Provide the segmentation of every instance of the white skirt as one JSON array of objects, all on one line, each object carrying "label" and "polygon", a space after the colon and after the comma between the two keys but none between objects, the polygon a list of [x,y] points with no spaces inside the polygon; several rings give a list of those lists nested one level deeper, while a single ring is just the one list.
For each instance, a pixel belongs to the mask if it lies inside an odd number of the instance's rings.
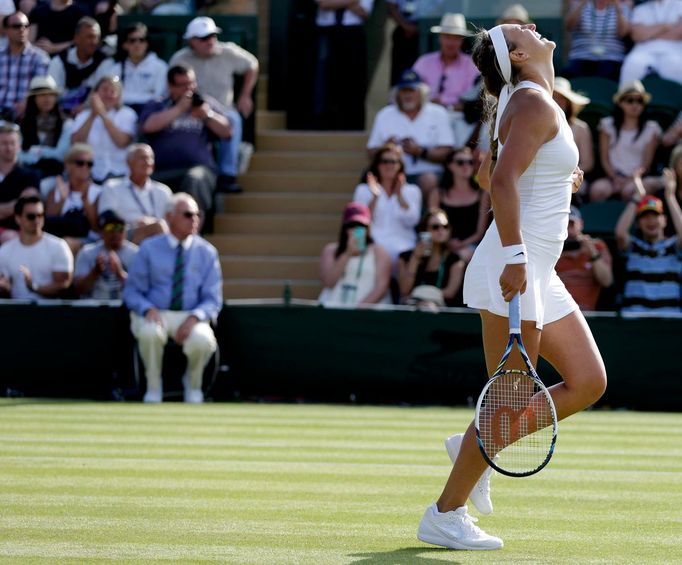
[{"label": "white skirt", "polygon": [[[523,233],[524,242],[528,252],[527,277],[527,287],[521,298],[521,320],[535,321],[537,328],[541,330],[544,324],[548,324],[564,317],[579,308],[554,270],[555,265],[562,251],[563,241],[543,240]],[[505,317],[509,316],[509,306],[502,296],[499,279],[505,265],[502,247],[496,224],[493,221],[475,252],[466,270],[463,289],[464,303],[472,308],[483,310]]]}]

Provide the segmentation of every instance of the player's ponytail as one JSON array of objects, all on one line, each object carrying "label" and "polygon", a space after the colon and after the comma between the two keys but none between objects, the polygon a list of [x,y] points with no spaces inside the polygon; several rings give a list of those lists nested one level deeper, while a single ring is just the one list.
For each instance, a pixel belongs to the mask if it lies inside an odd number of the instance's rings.
[{"label": "player's ponytail", "polygon": [[[482,120],[490,125],[490,146],[491,158],[494,163],[497,159],[498,141],[493,135],[497,114],[498,100],[505,83],[500,70],[492,40],[487,30],[480,30],[475,37],[472,58],[480,72],[484,83]],[[517,83],[516,70],[512,65],[512,83]],[[510,52],[516,48],[513,44],[508,44]]]}]

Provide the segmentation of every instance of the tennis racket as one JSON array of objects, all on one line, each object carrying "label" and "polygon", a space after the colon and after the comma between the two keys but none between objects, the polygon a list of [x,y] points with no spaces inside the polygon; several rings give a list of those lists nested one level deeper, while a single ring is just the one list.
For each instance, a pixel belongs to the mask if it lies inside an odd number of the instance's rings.
[{"label": "tennis racket", "polygon": [[[529,358],[522,341],[521,330],[520,294],[516,294],[509,304],[510,337],[500,362],[494,374],[486,384],[478,399],[475,416],[475,425],[478,445],[483,456],[490,466],[504,475],[515,477],[524,477],[536,473],[546,466],[552,457],[556,441],[558,426],[555,407],[550,394],[538,376]],[[516,341],[527,370],[505,369],[505,365]]]}]

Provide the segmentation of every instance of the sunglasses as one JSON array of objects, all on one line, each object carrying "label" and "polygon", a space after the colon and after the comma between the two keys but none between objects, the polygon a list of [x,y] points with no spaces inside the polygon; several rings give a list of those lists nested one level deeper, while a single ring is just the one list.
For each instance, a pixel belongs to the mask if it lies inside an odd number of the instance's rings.
[{"label": "sunglasses", "polygon": [[7,26],[8,28],[13,29],[25,29],[29,28],[29,24],[27,23],[25,24],[21,23],[17,23],[15,24],[11,24]]},{"label": "sunglasses", "polygon": [[199,212],[185,211],[183,213],[182,211],[182,216],[188,219],[191,219],[199,216]]},{"label": "sunglasses", "polygon": [[644,105],[644,101],[642,98],[636,97],[624,97],[622,100],[623,103]]},{"label": "sunglasses", "polygon": [[125,226],[124,224],[120,224],[116,223],[118,224],[107,224],[101,229],[105,233],[121,233],[125,230]]},{"label": "sunglasses", "polygon": [[455,159],[451,162],[459,166],[469,165],[473,165],[474,163],[473,159]]},{"label": "sunglasses", "polygon": [[400,164],[400,161],[395,159],[381,159],[380,161],[379,159],[379,164]]},{"label": "sunglasses", "polygon": [[203,41],[207,41],[213,38],[217,38],[217,34],[210,34],[210,35],[203,37],[197,38],[198,40]]},{"label": "sunglasses", "polygon": [[126,42],[131,43],[143,43],[147,42],[147,38],[145,37],[130,37],[126,39]]},{"label": "sunglasses", "polygon": [[70,161],[73,164],[79,167],[87,166],[87,167],[91,168],[94,166],[94,162],[90,160],[84,160],[79,159]]},{"label": "sunglasses", "polygon": [[27,212],[29,213],[25,213],[25,218],[30,221],[34,221],[38,218],[42,218],[46,215],[43,213],[39,213]]},{"label": "sunglasses", "polygon": [[434,231],[447,229],[449,226],[446,224],[430,224],[427,229]]}]

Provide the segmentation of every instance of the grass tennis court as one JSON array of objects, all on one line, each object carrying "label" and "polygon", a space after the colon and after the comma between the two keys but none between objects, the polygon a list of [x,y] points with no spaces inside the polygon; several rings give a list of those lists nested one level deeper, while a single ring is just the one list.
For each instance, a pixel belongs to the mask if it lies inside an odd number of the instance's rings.
[{"label": "grass tennis court", "polygon": [[450,465],[441,440],[464,427],[474,412],[468,409],[252,404],[159,405],[15,400],[0,399],[0,563],[157,563],[314,564],[559,563],[682,563],[682,414],[595,411],[583,413],[560,424],[557,453],[547,469],[528,479],[493,478],[494,515],[482,518],[478,525],[505,540],[506,548],[497,552],[456,552],[429,547],[415,540],[416,527],[426,506],[437,497]]}]

